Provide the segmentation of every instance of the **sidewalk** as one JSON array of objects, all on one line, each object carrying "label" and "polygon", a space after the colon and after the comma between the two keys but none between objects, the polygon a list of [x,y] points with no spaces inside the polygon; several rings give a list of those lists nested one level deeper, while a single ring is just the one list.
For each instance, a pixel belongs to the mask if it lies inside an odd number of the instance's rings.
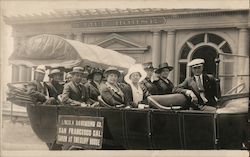
[{"label": "sidewalk", "polygon": [[32,129],[30,125],[26,123],[22,123],[18,122],[14,123],[9,119],[5,119],[4,121],[3,119],[2,134],[3,139],[2,142],[2,149],[5,150],[48,150],[48,148],[45,143],[40,140],[35,134]]}]

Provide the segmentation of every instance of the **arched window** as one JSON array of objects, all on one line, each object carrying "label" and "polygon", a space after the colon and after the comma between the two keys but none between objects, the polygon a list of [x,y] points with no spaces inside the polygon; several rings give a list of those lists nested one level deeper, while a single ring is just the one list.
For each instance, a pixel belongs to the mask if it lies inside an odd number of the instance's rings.
[{"label": "arched window", "polygon": [[[187,67],[187,63],[191,60],[197,58],[203,58],[205,61],[204,70],[206,73],[215,74],[216,68],[215,61],[214,61],[219,55],[217,54],[220,54],[220,59],[222,56],[222,62],[224,63],[220,63],[220,70],[219,68],[220,77],[223,77],[223,84],[227,83],[228,84],[232,84],[232,79],[230,79],[230,75],[227,74],[233,74],[233,59],[230,57],[232,53],[232,50],[229,44],[226,40],[219,36],[215,34],[209,33],[202,33],[192,37],[183,44],[179,58],[179,83],[183,82],[185,78],[191,74],[190,70],[191,69]],[[226,91],[232,87],[230,86],[224,87],[222,84],[223,88],[229,88],[227,89],[222,89]]]}]

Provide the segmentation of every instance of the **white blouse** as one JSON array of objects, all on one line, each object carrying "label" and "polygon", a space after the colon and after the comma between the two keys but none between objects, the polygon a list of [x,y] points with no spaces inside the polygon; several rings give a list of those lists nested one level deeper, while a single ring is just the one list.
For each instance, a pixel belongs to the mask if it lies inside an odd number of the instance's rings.
[{"label": "white blouse", "polygon": [[139,85],[138,83],[138,89],[131,83],[130,85],[132,90],[133,100],[134,103],[139,104],[137,103],[143,100],[143,92],[140,86]]}]

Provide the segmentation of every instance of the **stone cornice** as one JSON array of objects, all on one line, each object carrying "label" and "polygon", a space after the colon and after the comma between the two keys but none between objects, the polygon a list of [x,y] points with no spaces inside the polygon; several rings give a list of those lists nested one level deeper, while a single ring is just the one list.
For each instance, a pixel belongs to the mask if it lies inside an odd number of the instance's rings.
[{"label": "stone cornice", "polygon": [[185,25],[176,24],[168,25],[163,24],[161,25],[148,25],[137,27],[139,26],[122,26],[118,28],[114,29],[114,27],[103,27],[102,29],[98,28],[76,28],[74,29],[70,28],[66,30],[56,30],[46,31],[41,31],[37,28],[33,33],[31,30],[27,31],[21,31],[23,29],[19,28],[17,29],[19,30],[17,33],[14,28],[13,31],[13,36],[25,36],[41,34],[66,34],[70,32],[74,33],[75,32],[82,32],[83,34],[102,33],[108,33],[116,31],[114,32],[133,32],[144,31],[151,32],[155,30],[159,31],[162,30],[166,31],[175,29],[174,30],[176,31],[181,30],[186,30],[193,29],[191,30],[200,29],[217,29],[221,28],[225,29],[228,28],[232,28],[239,29],[238,26],[243,27],[248,27],[248,21],[231,20],[229,21],[217,21],[211,22],[213,21],[208,21],[205,23],[196,23],[192,22],[188,23],[185,23]]},{"label": "stone cornice", "polygon": [[73,22],[89,20],[100,20],[104,19],[129,18],[133,18],[138,17],[136,18],[145,17],[163,17],[166,19],[179,19],[191,17],[203,17],[214,16],[235,15],[244,15],[248,16],[248,14],[249,10],[245,9],[243,10],[213,9],[199,10],[198,8],[197,10],[193,9],[194,10],[186,11],[179,11],[173,10],[173,13],[168,10],[157,12],[151,12],[153,13],[147,12],[145,13],[141,12],[137,12],[133,14],[122,14],[122,13],[115,15],[109,14],[101,16],[86,16],[80,16],[82,17],[72,15],[68,16],[56,16],[52,14],[45,14],[42,16],[36,15],[32,16],[28,16],[6,17],[5,15],[4,20],[5,22],[10,25],[21,24],[42,23],[46,23],[51,22],[49,23],[64,22]]}]

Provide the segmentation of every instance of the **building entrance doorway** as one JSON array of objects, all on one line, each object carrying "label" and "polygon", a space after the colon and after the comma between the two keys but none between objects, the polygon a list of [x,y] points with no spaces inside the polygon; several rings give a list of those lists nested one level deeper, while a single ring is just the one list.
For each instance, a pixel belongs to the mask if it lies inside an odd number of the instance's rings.
[{"label": "building entrance doorway", "polygon": [[191,57],[191,59],[201,58],[205,60],[204,68],[204,72],[209,74],[213,74],[215,77],[216,72],[216,68],[215,59],[217,55],[217,50],[210,46],[203,46],[198,48],[194,51],[194,52]]}]

